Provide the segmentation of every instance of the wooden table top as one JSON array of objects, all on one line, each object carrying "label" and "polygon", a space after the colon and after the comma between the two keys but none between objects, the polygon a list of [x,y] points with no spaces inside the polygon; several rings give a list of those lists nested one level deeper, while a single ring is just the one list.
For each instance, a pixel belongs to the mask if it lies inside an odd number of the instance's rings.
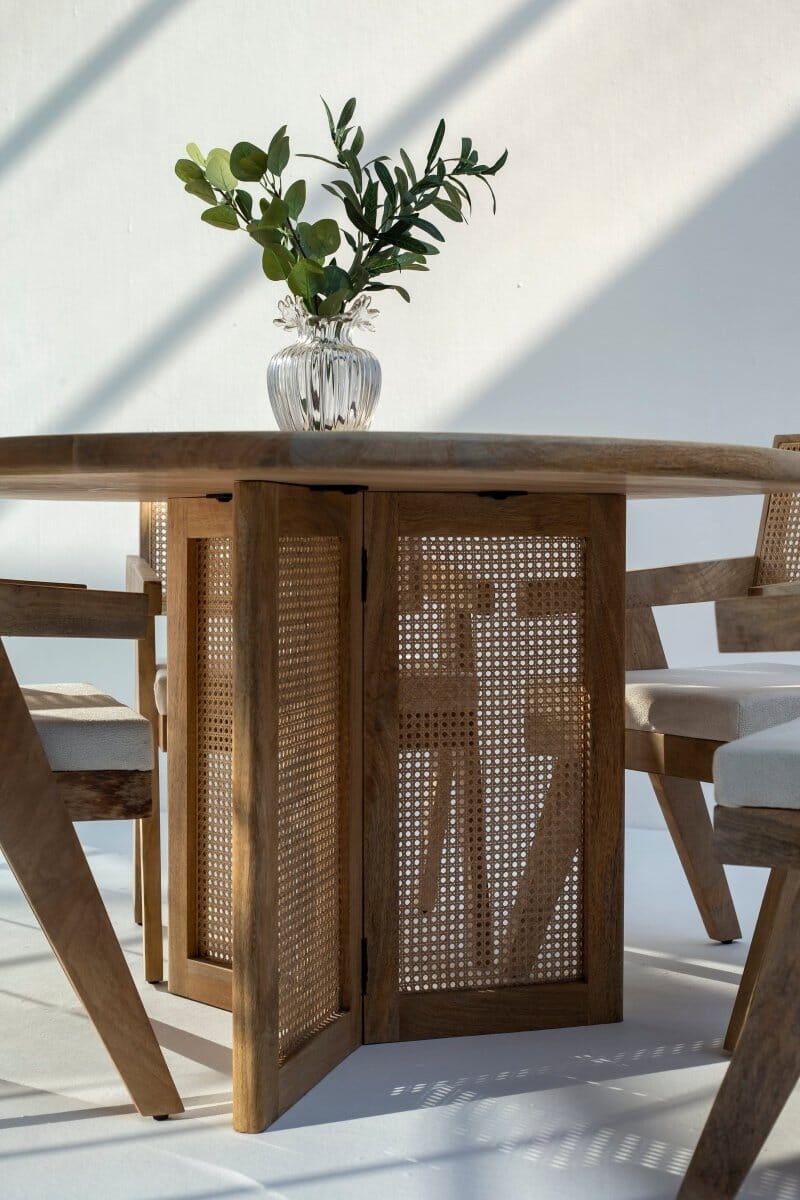
[{"label": "wooden table top", "polygon": [[641,498],[727,495],[800,490],[800,453],[771,448],[686,442],[521,435],[369,432],[349,433],[196,432],[172,433],[86,434],[0,438],[0,497],[66,500],[134,500],[231,492],[235,480],[258,479],[307,485],[362,486],[378,490],[465,491],[490,490],[616,493]]}]

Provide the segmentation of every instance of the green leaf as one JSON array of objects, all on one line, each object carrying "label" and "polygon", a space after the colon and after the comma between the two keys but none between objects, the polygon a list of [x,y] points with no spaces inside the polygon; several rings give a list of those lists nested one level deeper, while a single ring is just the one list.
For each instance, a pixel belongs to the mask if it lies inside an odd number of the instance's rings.
[{"label": "green leaf", "polygon": [[330,109],[324,98],[320,97],[326,113],[331,137],[333,138],[335,134],[335,123]]},{"label": "green leaf", "polygon": [[179,159],[175,164],[175,174],[182,182],[187,183],[195,180],[204,179],[204,174],[202,168],[192,160],[188,159]]},{"label": "green leaf", "polygon": [[461,211],[452,202],[437,198],[432,201],[434,207],[445,216],[452,221],[457,222],[463,221],[463,217]]},{"label": "green leaf", "polygon": [[290,218],[295,219],[299,216],[305,205],[306,199],[306,185],[305,181],[301,179],[296,181],[289,186],[284,196],[284,199]]},{"label": "green leaf", "polygon": [[343,150],[341,154],[341,158],[350,173],[354,183],[356,191],[360,193],[363,185],[362,171],[356,155],[350,150]]},{"label": "green leaf", "polygon": [[344,237],[348,244],[354,252],[357,252],[357,243],[355,239],[348,231],[344,230],[342,232]]},{"label": "green leaf", "polygon": [[288,164],[290,157],[290,143],[288,137],[282,136],[276,143],[274,138],[268,153],[268,169],[274,176],[280,176]]},{"label": "green leaf", "polygon": [[195,143],[189,143],[186,147],[187,153],[192,160],[203,169],[206,164],[206,160]]},{"label": "green leaf", "polygon": [[235,198],[239,206],[244,213],[248,222],[252,221],[252,213],[253,199],[250,193],[241,189],[237,189],[235,193]]},{"label": "green leaf", "polygon": [[280,230],[273,227],[267,227],[257,221],[248,223],[247,230],[253,240],[263,247],[269,245],[283,245],[283,236]]},{"label": "green leaf", "polygon": [[311,258],[322,257],[335,253],[340,244],[340,232],[337,222],[332,219],[322,219],[311,225],[301,221],[296,228],[305,253]]},{"label": "green leaf", "polygon": [[395,175],[397,182],[398,193],[404,200],[409,190],[409,181],[404,171],[399,167],[395,167]]},{"label": "green leaf", "polygon": [[322,268],[305,258],[299,258],[288,275],[287,281],[292,292],[310,303],[324,277]]},{"label": "green leaf", "polygon": [[262,255],[262,268],[266,276],[273,281],[287,280],[296,262],[294,257],[283,245],[265,245]]},{"label": "green leaf", "polygon": [[492,210],[493,214],[496,214],[496,197],[492,187],[487,178],[482,175],[477,175],[477,177],[488,189],[492,198]]},{"label": "green leaf", "polygon": [[230,169],[234,176],[241,181],[257,182],[263,177],[267,168],[267,156],[265,152],[254,144],[247,142],[239,142],[233,148],[230,155]]},{"label": "green leaf", "polygon": [[200,198],[204,201],[210,204],[215,204],[217,199],[216,194],[211,186],[203,177],[199,179],[191,180],[185,184],[185,191]]},{"label": "green leaf", "polygon": [[378,182],[376,180],[372,180],[368,185],[365,191],[363,199],[363,212],[368,225],[375,226],[377,219]]},{"label": "green leaf", "polygon": [[369,225],[366,219],[358,208],[349,200],[345,197],[344,205],[348,218],[355,227],[362,232],[366,233],[368,237],[372,238],[376,236],[377,231],[374,227]]},{"label": "green leaf", "polygon": [[230,194],[235,188],[237,181],[230,168],[230,155],[225,149],[214,148],[209,154],[205,171],[208,182],[220,190]]},{"label": "green leaf", "polygon": [[260,202],[261,213],[262,213],[260,224],[270,227],[279,228],[284,226],[288,215],[288,208],[286,203],[281,197],[276,196],[269,202],[262,198]]},{"label": "green leaf", "polygon": [[504,166],[508,156],[508,150],[506,149],[492,166],[486,169],[485,174],[494,175]]},{"label": "green leaf", "polygon": [[413,224],[417,226],[430,236],[441,243],[445,241],[444,236],[437,227],[427,220],[416,215],[409,218]]},{"label": "green leaf", "polygon": [[201,215],[201,219],[213,226],[225,229],[235,230],[240,228],[237,216],[233,210],[226,204],[218,204],[213,207],[205,210]]},{"label": "green leaf", "polygon": [[319,315],[328,317],[338,315],[349,297],[349,289],[343,289],[333,293],[319,303],[318,308]]},{"label": "green leaf", "polygon": [[348,180],[333,181],[331,185],[322,185],[326,190],[330,191],[334,189],[332,193],[340,199],[343,197],[347,199],[359,209],[361,206],[361,200]]},{"label": "green leaf", "polygon": [[351,284],[350,275],[335,263],[330,263],[324,269],[324,279],[320,290],[327,295],[331,295],[336,292],[349,289]]},{"label": "green leaf", "polygon": [[381,283],[371,282],[365,289],[371,291],[394,290],[399,293],[406,302],[410,304],[411,298],[406,289],[399,285],[385,284]]},{"label": "green leaf", "polygon": [[364,135],[363,130],[359,125],[351,143],[350,149],[353,154],[357,156],[363,148],[364,142]]},{"label": "green leaf", "polygon": [[466,137],[462,137],[461,142],[460,161],[466,162],[468,159],[472,150],[472,140]]},{"label": "green leaf", "polygon": [[346,169],[343,163],[326,157],[310,153],[297,152],[296,157],[311,159],[323,162],[338,169]]},{"label": "green leaf", "polygon": [[451,203],[460,213],[462,207],[461,196],[457,188],[452,183],[444,182],[443,187]]},{"label": "green leaf", "polygon": [[397,195],[395,184],[390,172],[382,162],[375,162],[375,172],[383,187],[392,210],[394,209],[396,203]]},{"label": "green leaf", "polygon": [[415,186],[417,182],[417,177],[415,169],[411,161],[409,156],[405,150],[401,148],[400,151],[400,156],[407,174],[412,186]]},{"label": "green leaf", "polygon": [[427,169],[429,170],[435,159],[442,143],[445,131],[445,120],[442,118],[437,126],[427,158]]},{"label": "green leaf", "polygon": [[430,255],[439,253],[437,247],[421,241],[405,233],[397,234],[390,233],[386,235],[391,241],[395,245],[418,254]]},{"label": "green leaf", "polygon": [[337,130],[344,128],[351,119],[355,111],[357,101],[356,98],[350,98],[343,107],[337,122]]}]

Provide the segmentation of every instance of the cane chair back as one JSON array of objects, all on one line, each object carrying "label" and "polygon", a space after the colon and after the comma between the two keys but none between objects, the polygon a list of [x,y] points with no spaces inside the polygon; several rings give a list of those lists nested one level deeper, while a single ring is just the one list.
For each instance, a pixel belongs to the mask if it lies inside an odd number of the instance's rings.
[{"label": "cane chair back", "polygon": [[167,501],[149,501],[140,504],[140,556],[150,565],[162,583],[162,614],[167,614]]},{"label": "cane chair back", "polygon": [[[796,493],[776,493],[765,497],[764,507],[756,552],[758,561],[755,582],[757,586],[800,581],[800,495]],[[777,448],[793,451],[800,451],[800,435],[777,435],[772,444]]]}]

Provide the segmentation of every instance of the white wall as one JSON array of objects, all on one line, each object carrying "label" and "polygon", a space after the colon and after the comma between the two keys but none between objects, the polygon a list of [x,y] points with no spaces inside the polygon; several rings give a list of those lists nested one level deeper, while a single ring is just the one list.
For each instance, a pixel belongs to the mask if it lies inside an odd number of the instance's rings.
[{"label": "white wall", "polygon": [[[455,137],[468,133],[488,158],[509,146],[509,165],[498,178],[499,214],[480,203],[470,228],[454,228],[430,275],[413,278],[413,305],[387,298],[371,345],[383,362],[385,390],[375,427],[653,436],[768,443],[775,431],[796,431],[800,254],[800,22],[794,0],[509,0],[388,3],[308,0],[285,6],[254,0],[0,0],[1,433],[272,427],[264,380],[266,361],[285,336],[270,324],[280,292],[263,278],[254,245],[200,224],[200,203],[183,194],[171,166],[188,139],[208,148],[246,138],[262,143],[285,120],[296,148],[321,150],[326,130],[318,93],[337,106],[356,93],[370,151],[424,151],[440,114]],[[0,504],[0,574],[122,585],[122,556],[135,546],[135,510],[127,505],[71,505]],[[630,510],[630,562],[643,565],[752,550],[759,507],[753,500],[642,502]],[[11,649],[20,674],[31,680],[87,675],[126,698],[132,691],[129,646],[15,643]],[[710,616],[680,613],[665,623],[668,649],[677,663],[714,659]],[[649,820],[654,806],[641,779],[631,787],[630,820]],[[328,174],[305,162],[310,186]]]}]

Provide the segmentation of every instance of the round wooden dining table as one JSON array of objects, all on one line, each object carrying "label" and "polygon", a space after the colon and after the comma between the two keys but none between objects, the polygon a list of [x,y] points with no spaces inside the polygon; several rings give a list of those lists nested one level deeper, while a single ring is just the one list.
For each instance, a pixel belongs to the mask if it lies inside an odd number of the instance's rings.
[{"label": "round wooden dining table", "polygon": [[360,1043],[610,1022],[621,1019],[625,616],[625,513],[627,499],[800,493],[800,455],[783,449],[641,440],[432,433],[192,432],[37,436],[0,439],[0,499],[167,502],[170,868],[169,989],[234,1011],[234,1126],[261,1131]]}]

